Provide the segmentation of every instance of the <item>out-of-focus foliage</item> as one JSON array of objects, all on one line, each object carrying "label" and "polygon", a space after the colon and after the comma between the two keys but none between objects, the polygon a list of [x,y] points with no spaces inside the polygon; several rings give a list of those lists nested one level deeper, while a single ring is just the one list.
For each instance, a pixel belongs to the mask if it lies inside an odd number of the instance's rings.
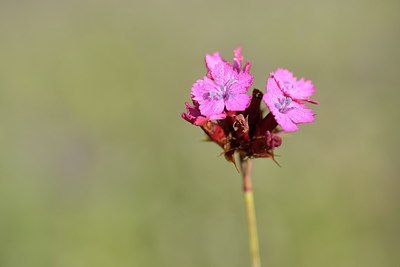
[{"label": "out-of-focus foliage", "polygon": [[2,0],[0,7],[0,266],[8,267],[161,266],[248,266],[247,234],[240,177],[233,166],[217,155],[222,151],[214,144],[202,142],[204,136],[202,131],[179,118],[193,82],[204,75],[203,55],[218,50],[229,59],[234,48],[242,45],[245,58],[252,60],[256,87],[263,90],[268,73],[278,67],[286,67],[297,75],[312,79],[317,87],[315,98],[322,103],[316,107],[317,119],[315,123],[301,126],[301,130],[285,138],[282,147],[278,149],[280,168],[270,160],[256,160],[253,174],[262,259],[267,266],[310,267],[399,266],[400,207],[399,156],[399,66],[400,28],[399,1],[177,1],[20,1]]}]

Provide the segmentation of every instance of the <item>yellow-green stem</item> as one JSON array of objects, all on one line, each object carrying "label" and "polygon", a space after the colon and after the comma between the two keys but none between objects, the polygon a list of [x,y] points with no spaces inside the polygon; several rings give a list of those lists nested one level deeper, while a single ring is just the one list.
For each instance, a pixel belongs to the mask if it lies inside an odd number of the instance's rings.
[{"label": "yellow-green stem", "polygon": [[260,267],[261,265],[260,261],[259,248],[257,228],[253,193],[251,179],[252,161],[249,159],[241,159],[241,170],[243,178],[243,189],[245,201],[247,217],[248,229],[249,240],[250,250],[250,255],[252,267]]}]

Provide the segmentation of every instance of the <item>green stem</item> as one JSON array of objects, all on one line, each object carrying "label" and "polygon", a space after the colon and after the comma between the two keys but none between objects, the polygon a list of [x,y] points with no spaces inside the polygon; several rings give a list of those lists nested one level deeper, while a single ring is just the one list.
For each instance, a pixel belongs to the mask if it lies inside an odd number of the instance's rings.
[{"label": "green stem", "polygon": [[252,267],[261,267],[260,260],[259,249],[256,218],[253,193],[251,179],[252,163],[251,159],[246,159],[240,158],[242,176],[243,178],[243,189],[245,201],[247,217],[248,229],[249,240],[250,250],[250,255]]}]

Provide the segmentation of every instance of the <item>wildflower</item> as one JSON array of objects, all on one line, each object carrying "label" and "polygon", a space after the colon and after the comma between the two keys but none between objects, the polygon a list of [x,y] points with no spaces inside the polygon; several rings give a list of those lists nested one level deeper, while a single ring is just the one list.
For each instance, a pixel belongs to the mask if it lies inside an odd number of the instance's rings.
[{"label": "wildflower", "polygon": [[[191,95],[193,106],[185,102],[187,113],[182,113],[181,117],[192,124],[200,127],[208,135],[208,140],[217,143],[223,150],[223,154],[226,160],[233,163],[239,172],[235,157],[239,159],[243,180],[243,190],[245,197],[249,227],[249,237],[252,266],[260,266],[257,232],[251,178],[252,158],[270,158],[279,165],[275,159],[274,150],[282,145],[279,124],[284,131],[294,131],[298,130],[297,124],[311,122],[315,119],[313,112],[305,106],[304,102],[316,104],[318,103],[310,99],[315,90],[313,83],[303,79],[297,80],[292,73],[284,69],[278,69],[268,77],[266,85],[266,95],[254,87],[251,97],[246,94],[253,81],[253,77],[249,72],[251,66],[249,62],[242,66],[243,58],[240,47],[234,51],[234,58],[232,64],[223,59],[218,52],[206,55],[205,59],[207,74],[201,79],[196,81],[192,86]],[[262,99],[271,111],[265,117],[261,107]]]},{"label": "wildflower", "polygon": [[284,131],[297,131],[298,129],[297,124],[308,123],[314,121],[314,115],[311,109],[306,108],[302,101],[313,103],[318,103],[309,99],[315,90],[311,81],[305,81],[303,78],[298,81],[291,72],[283,69],[279,69],[275,72],[270,74],[270,76],[267,81],[266,88],[267,91],[263,98],[264,101],[269,108],[275,119]]},{"label": "wildflower", "polygon": [[[275,161],[274,150],[282,145],[282,140],[280,135],[281,131],[294,131],[298,130],[297,124],[311,122],[315,119],[313,112],[305,106],[304,102],[318,103],[310,99],[315,90],[312,82],[303,79],[297,80],[292,73],[284,69],[278,69],[268,78],[266,87],[267,91],[264,95],[260,90],[254,89],[252,95],[246,95],[254,79],[249,72],[251,66],[249,62],[243,65],[243,58],[240,47],[234,51],[233,63],[230,63],[221,57],[219,53],[207,54],[205,58],[207,73],[204,77],[193,84],[191,94],[193,105],[185,103],[187,111],[181,115],[183,119],[201,128],[207,135],[209,140],[215,142],[222,148],[225,158],[236,165],[234,155],[238,153],[241,159],[256,158],[271,158]],[[270,112],[264,115],[261,106],[262,101],[266,103]],[[278,124],[283,129],[278,128]]]},{"label": "wildflower", "polygon": [[202,80],[198,80],[193,86],[191,91],[192,99],[198,103],[200,112],[204,116],[213,116],[225,113],[225,109],[228,111],[243,111],[246,109],[250,102],[251,97],[246,93],[253,81],[253,76],[249,73],[250,63],[246,64],[242,71],[241,68],[240,70],[242,58],[240,50],[235,50],[235,57],[233,66],[227,62],[217,53],[211,55],[207,55],[205,60],[208,71],[208,73]]}]

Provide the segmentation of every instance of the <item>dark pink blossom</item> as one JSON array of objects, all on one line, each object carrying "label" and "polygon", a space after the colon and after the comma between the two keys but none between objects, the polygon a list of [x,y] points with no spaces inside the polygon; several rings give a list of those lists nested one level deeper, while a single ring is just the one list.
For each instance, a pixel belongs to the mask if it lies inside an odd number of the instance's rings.
[{"label": "dark pink blossom", "polygon": [[211,72],[215,67],[217,65],[220,63],[224,63],[222,62],[228,63],[227,61],[222,58],[219,52],[216,52],[212,54],[206,54],[205,59],[206,69],[207,67],[208,72]]},{"label": "dark pink blossom", "polygon": [[289,71],[285,69],[279,68],[274,72],[273,71],[273,76],[277,83],[278,83],[278,87],[282,90],[285,95],[290,97],[296,101],[304,101],[312,103],[317,105],[317,102],[310,99],[314,92],[315,92],[315,88],[311,80],[306,80],[302,78],[298,81],[295,76]]},{"label": "dark pink blossom", "polygon": [[[207,73],[203,78],[196,81],[192,86],[191,95],[193,106],[186,103],[186,112],[182,113],[181,117],[192,124],[200,127],[208,135],[208,140],[214,142],[220,146],[226,159],[235,164],[235,154],[239,154],[240,158],[272,158],[275,162],[274,150],[282,145],[281,131],[298,131],[298,124],[311,122],[315,119],[313,111],[305,106],[305,102],[317,104],[310,98],[316,89],[311,81],[303,79],[297,80],[292,73],[284,69],[278,69],[269,76],[266,85],[266,94],[257,89],[253,90],[252,97],[246,94],[253,82],[253,76],[249,73],[251,65],[247,61],[243,66],[243,59],[241,47],[234,51],[234,57],[231,63],[222,58],[219,53],[207,54],[205,58]],[[271,112],[265,114],[261,105],[262,101],[266,103]]]},{"label": "dark pink blossom", "polygon": [[221,61],[215,65],[210,64],[211,68],[210,74],[212,78],[205,76],[202,80],[198,80],[192,87],[192,99],[198,102],[200,111],[203,116],[221,115],[225,109],[229,111],[244,111],[249,104],[251,97],[246,93],[253,81],[253,77],[247,72],[237,72],[229,63]]},{"label": "dark pink blossom", "polygon": [[267,81],[266,88],[266,93],[263,98],[264,101],[267,105],[278,123],[284,131],[294,131],[298,130],[297,124],[308,123],[314,121],[314,115],[311,109],[306,108],[302,101],[314,102],[310,100],[310,98],[314,91],[314,87],[310,81],[305,81],[302,78],[299,82],[289,71],[283,69],[279,69],[275,72],[270,74],[270,76]]}]

